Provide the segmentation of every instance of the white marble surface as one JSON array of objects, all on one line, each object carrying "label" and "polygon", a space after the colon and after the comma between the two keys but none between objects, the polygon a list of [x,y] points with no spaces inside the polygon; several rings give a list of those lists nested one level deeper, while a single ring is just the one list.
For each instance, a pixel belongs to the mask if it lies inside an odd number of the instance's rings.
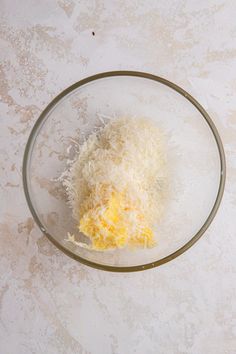
[{"label": "white marble surface", "polygon": [[[129,1],[121,0],[114,1],[106,0],[82,1],[71,0],[25,1],[1,0],[0,54],[1,70],[0,93],[1,97],[0,110],[1,123],[0,136],[1,199],[0,212],[0,354],[64,353],[121,354],[167,354],[236,354],[236,278],[235,274],[236,234],[236,46],[236,3],[232,0]],[[24,147],[30,131],[40,112],[53,97],[70,84],[92,74],[113,69],[130,69],[151,72],[175,82],[187,90],[199,100],[214,119],[224,142],[228,168],[226,188],[222,204],[216,218],[202,239],[184,255],[161,267],[140,273],[122,274],[108,273],[92,269],[75,262],[60,252],[43,236],[35,225],[28,210],[22,190],[21,169]]]}]

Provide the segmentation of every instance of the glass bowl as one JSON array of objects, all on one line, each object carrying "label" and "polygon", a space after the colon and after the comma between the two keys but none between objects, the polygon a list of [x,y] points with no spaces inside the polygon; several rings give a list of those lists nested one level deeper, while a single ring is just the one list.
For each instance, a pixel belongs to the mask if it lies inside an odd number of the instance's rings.
[{"label": "glass bowl", "polygon": [[[147,73],[126,71],[116,71],[98,74],[79,81],[62,92],[43,111],[33,128],[26,146],[23,164],[23,181],[26,198],[33,217],[43,233],[62,251],[79,262],[99,269],[124,272],[142,270],[158,266],[175,258],[192,246],[203,234],[213,220],[222,198],[225,181],[225,160],[223,147],[219,135],[213,122],[201,105],[185,91],[176,85],[162,78]],[[167,161],[169,172],[169,187],[165,211],[158,225],[157,234],[158,244],[154,248],[132,251],[124,249],[102,252],[82,248],[66,241],[67,233],[75,233],[78,240],[84,236],[79,234],[66,199],[66,194],[58,177],[65,171],[68,159],[74,158],[75,150],[74,144],[101,124],[101,117],[110,116],[114,118],[126,115],[149,118],[155,121],[166,137],[167,145]]]}]

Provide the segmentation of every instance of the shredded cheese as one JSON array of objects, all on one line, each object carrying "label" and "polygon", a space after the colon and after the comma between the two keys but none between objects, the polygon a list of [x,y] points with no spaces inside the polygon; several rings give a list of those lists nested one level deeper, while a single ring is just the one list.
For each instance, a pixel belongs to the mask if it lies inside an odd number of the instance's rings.
[{"label": "shredded cheese", "polygon": [[[92,133],[88,138],[79,148],[78,155],[68,171],[63,177],[63,183],[66,189],[70,205],[79,228],[91,241],[90,247],[97,250],[104,250],[128,246],[137,247],[152,247],[155,243],[153,230],[163,211],[163,202],[166,186],[166,164],[163,146],[163,137],[157,126],[147,118],[130,118],[122,117],[111,121],[96,133]],[[80,242],[75,241],[74,235],[69,235],[68,240],[81,246]]]}]

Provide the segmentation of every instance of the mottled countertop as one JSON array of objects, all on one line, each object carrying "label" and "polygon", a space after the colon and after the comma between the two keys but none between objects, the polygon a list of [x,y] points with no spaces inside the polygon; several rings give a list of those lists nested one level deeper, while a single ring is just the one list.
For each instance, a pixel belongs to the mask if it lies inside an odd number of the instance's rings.
[{"label": "mottled countertop", "polygon": [[[78,1],[74,0],[26,1],[1,0],[0,47],[1,68],[0,95],[0,117],[1,121],[0,138],[1,197],[0,214],[0,354],[7,354],[65,354],[79,353],[104,354],[168,354],[231,354],[236,353],[236,140],[236,4],[234,0],[185,1],[142,1],[110,0]],[[155,269],[138,273],[118,274],[99,271],[82,265],[62,254],[42,235],[32,219],[24,197],[21,177],[23,152],[30,131],[41,111],[50,100],[63,89],[82,78],[98,72],[118,69],[129,69],[150,72],[175,82],[197,98],[212,117],[222,137],[227,159],[227,178],[225,194],[219,211],[214,221],[202,239],[184,254],[168,264]]]}]

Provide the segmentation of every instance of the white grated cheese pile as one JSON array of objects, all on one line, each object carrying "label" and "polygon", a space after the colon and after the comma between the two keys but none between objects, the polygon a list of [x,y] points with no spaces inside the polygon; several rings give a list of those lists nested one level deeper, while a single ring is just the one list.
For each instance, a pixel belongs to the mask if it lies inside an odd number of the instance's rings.
[{"label": "white grated cheese pile", "polygon": [[103,250],[128,246],[152,247],[155,243],[151,238],[152,229],[158,221],[162,213],[166,186],[166,162],[163,146],[163,137],[157,126],[147,118],[122,118],[110,122],[97,132],[90,135],[86,141],[80,146],[78,155],[69,170],[65,175],[63,183],[66,189],[70,205],[73,211],[73,216],[78,224],[78,228],[89,238],[93,249]]}]

